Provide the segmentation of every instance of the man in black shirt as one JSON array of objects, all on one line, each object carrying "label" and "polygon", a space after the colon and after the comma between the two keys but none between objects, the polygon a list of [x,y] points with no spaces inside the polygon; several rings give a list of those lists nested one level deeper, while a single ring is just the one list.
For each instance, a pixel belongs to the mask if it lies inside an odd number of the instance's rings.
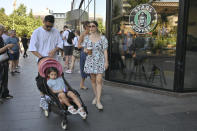
[{"label": "man in black shirt", "polygon": [[[8,98],[12,98],[14,97],[9,94],[8,85],[8,61],[2,61],[4,62],[0,62],[0,99],[3,98],[10,99]],[[6,46],[4,46],[4,42],[2,36],[4,30],[4,26],[0,25],[0,56],[2,53],[6,53],[4,52],[9,48],[11,48],[15,45],[11,44],[7,44]]]}]

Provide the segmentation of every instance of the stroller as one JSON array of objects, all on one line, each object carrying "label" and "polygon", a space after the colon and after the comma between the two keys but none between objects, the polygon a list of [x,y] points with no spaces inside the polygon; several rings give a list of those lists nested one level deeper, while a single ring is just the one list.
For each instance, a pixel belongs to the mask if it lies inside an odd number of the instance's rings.
[{"label": "stroller", "polygon": [[[65,81],[64,75],[62,70],[63,70],[61,65],[59,62],[52,58],[44,57],[46,58],[43,58],[39,59],[38,64],[38,70],[39,72],[37,77],[36,78],[36,82],[37,86],[41,92],[45,95],[49,97],[49,99],[46,99],[46,100],[48,104],[48,109],[44,110],[44,113],[47,118],[48,116],[51,111],[57,114],[58,114],[63,117],[61,124],[62,129],[67,129],[67,123],[68,125],[67,116],[68,115],[70,114],[67,110],[68,107],[66,105],[62,105],[59,100],[58,96],[51,91],[47,84],[47,75],[46,73],[48,68],[51,67],[56,67],[59,72],[58,76],[60,76],[63,78],[64,82],[67,87],[69,91],[71,91],[77,96],[80,101],[83,108],[86,113],[88,114],[87,108],[81,98],[79,94],[76,90],[72,89],[72,88],[66,80]],[[76,110],[77,106],[74,102],[70,101],[70,102],[74,107]]]}]

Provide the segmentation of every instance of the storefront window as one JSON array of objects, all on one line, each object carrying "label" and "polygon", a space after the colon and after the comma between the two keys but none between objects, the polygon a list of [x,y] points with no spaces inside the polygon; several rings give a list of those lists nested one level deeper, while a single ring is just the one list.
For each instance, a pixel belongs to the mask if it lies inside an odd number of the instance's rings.
[{"label": "storefront window", "polygon": [[197,74],[197,58],[196,60],[197,52],[197,19],[196,15],[197,9],[197,1],[195,0],[190,0],[189,15],[188,24],[187,41],[186,61],[185,68],[185,73],[184,88],[187,89],[197,89],[197,80],[196,82]]},{"label": "storefront window", "polygon": [[176,48],[177,28],[178,14],[179,0],[155,0],[151,2],[148,0],[139,1],[133,0],[112,0],[112,38],[110,60],[109,79],[111,80],[134,84],[143,85],[151,87],[161,88],[169,90],[173,90]]}]

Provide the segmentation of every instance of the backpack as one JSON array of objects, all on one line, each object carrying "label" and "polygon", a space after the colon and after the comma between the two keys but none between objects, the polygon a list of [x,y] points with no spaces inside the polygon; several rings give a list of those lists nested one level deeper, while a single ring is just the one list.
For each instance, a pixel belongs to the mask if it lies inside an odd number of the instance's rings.
[{"label": "backpack", "polygon": [[73,40],[75,36],[74,32],[67,30],[69,32],[67,40],[67,43],[72,45],[72,40]]}]

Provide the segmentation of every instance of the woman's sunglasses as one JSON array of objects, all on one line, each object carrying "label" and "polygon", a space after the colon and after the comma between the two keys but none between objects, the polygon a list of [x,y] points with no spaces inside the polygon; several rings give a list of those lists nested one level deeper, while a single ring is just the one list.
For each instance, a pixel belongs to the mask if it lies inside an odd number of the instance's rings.
[{"label": "woman's sunglasses", "polygon": [[91,26],[87,26],[90,28],[95,28],[97,26],[93,25]]}]

